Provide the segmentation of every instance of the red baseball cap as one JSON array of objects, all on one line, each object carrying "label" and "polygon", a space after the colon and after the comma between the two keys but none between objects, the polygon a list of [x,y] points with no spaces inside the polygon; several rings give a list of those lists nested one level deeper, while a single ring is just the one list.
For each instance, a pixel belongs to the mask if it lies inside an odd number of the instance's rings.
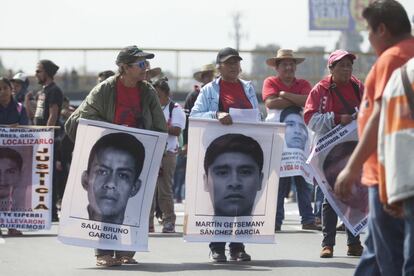
[{"label": "red baseball cap", "polygon": [[348,52],[344,50],[336,50],[330,54],[328,60],[328,67],[331,67],[333,63],[334,63],[348,56],[349,57],[353,60],[352,61],[356,59],[356,57],[355,55]]}]

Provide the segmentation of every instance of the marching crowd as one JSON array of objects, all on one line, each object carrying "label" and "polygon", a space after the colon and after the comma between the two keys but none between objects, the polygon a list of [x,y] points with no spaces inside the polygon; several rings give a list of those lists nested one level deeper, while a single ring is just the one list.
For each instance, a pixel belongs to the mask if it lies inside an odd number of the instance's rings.
[{"label": "marching crowd", "polygon": [[[287,147],[302,148],[309,135],[303,123],[319,138],[338,125],[346,125],[356,120],[358,125],[359,140],[343,170],[328,181],[339,198],[347,199],[359,180],[368,187],[369,200],[368,235],[363,248],[359,237],[347,230],[347,256],[361,256],[354,275],[414,275],[414,190],[411,154],[404,152],[404,147],[394,144],[402,139],[406,148],[413,144],[412,130],[414,126],[414,95],[405,97],[404,91],[414,87],[414,39],[411,33],[411,25],[405,10],[396,0],[377,0],[369,4],[362,14],[367,23],[370,42],[378,57],[363,84],[352,72],[356,55],[340,48],[330,53],[327,66],[330,73],[312,87],[307,80],[295,78],[296,67],[305,60],[288,49],[280,49],[275,56],[267,59],[266,64],[275,69],[276,74],[265,79],[261,95],[267,111],[267,120],[283,122],[300,137]],[[153,59],[155,54],[145,52],[136,46],[127,46],[119,52],[115,61],[119,72],[104,71],[99,74],[99,82],[75,111],[53,80],[59,67],[51,60],[40,60],[37,65],[35,75],[43,89],[36,94],[28,91],[28,77],[23,73],[18,73],[12,79],[0,78],[0,125],[31,125],[56,127],[55,136],[53,194],[52,220],[57,222],[59,201],[62,197],[68,172],[79,119],[83,118],[168,133],[167,146],[162,159],[149,220],[149,232],[154,232],[154,215],[163,223],[162,233],[175,233],[174,198],[181,203],[188,141],[188,117],[217,119],[224,127],[233,123],[229,108],[248,109],[259,109],[256,91],[251,82],[240,78],[242,58],[236,49],[225,47],[218,52],[215,65],[204,65],[193,77],[201,84],[188,94],[183,107],[172,100],[168,79],[161,76],[161,68],[151,68],[148,60]],[[284,200],[293,184],[296,188],[297,200],[303,230],[323,230],[321,258],[333,258],[338,217],[326,198],[315,210],[321,210],[321,222],[311,206],[312,189],[302,176],[280,177],[277,205],[275,231],[281,231],[284,218]],[[109,266],[137,263],[133,252],[96,249],[97,266]],[[251,261],[251,256],[246,252],[244,243],[229,243],[231,261]],[[7,156],[0,152],[0,201],[11,184],[7,182]],[[212,241],[209,246],[213,262],[226,262],[225,243]],[[409,154],[401,166],[398,162],[398,154]],[[8,229],[9,235],[22,235],[18,229]],[[402,76],[407,74],[409,85],[404,84]],[[406,64],[404,71],[399,68]]]}]

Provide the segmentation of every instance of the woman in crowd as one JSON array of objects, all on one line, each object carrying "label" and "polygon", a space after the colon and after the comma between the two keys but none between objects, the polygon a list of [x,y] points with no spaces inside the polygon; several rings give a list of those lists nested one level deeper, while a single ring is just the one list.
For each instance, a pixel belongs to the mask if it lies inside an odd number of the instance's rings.
[{"label": "woman in crowd", "polygon": [[[328,62],[328,68],[331,74],[325,77],[317,83],[310,93],[305,104],[304,117],[305,121],[309,128],[315,132],[316,140],[339,124],[346,125],[356,119],[357,111],[360,104],[363,91],[363,86],[362,82],[352,75],[353,65],[356,56],[344,50],[336,50],[329,55]],[[322,250],[320,254],[320,258],[329,258],[333,257],[333,248],[335,244],[336,226],[338,217],[331,206],[325,198],[323,203],[322,218],[322,229],[323,233]],[[347,234],[348,256],[360,256],[363,248],[361,245],[359,235],[355,237],[347,230]],[[328,183],[332,185],[335,183]]]},{"label": "woman in crowd", "polygon": [[[9,79],[2,77],[0,79],[0,125],[12,125],[10,126],[19,125],[28,125],[28,117],[25,109],[23,105],[15,100],[12,94],[12,85]],[[8,230],[8,235],[13,236],[22,235],[21,231],[16,229],[10,228]],[[0,235],[1,237],[1,230]]]}]

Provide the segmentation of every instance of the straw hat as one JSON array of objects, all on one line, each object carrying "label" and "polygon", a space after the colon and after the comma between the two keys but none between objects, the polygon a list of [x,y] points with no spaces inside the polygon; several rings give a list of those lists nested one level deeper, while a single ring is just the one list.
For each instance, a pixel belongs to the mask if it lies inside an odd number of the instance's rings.
[{"label": "straw hat", "polygon": [[304,61],[305,59],[306,58],[296,56],[294,55],[293,50],[287,49],[279,49],[277,52],[277,53],[276,57],[270,58],[266,60],[267,65],[274,67],[275,67],[277,62],[284,59],[292,59],[296,61],[296,64],[298,64]]},{"label": "straw hat", "polygon": [[162,71],[160,67],[154,67],[156,68],[147,69],[146,71],[150,79],[154,78],[159,75],[160,75]]},{"label": "straw hat", "polygon": [[203,65],[200,69],[193,74],[194,79],[198,81],[198,82],[202,82],[202,81],[201,77],[203,73],[210,72],[216,73],[215,72],[215,66],[212,64],[206,64],[208,65]]}]

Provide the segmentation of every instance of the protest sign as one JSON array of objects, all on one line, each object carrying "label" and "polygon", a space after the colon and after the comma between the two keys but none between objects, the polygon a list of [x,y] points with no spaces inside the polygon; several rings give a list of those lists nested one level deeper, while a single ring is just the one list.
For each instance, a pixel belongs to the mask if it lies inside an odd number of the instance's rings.
[{"label": "protest sign", "polygon": [[339,125],[327,133],[318,140],[312,151],[308,161],[313,169],[316,180],[328,201],[336,213],[345,224],[348,230],[355,236],[361,232],[367,226],[368,204],[368,192],[367,187],[363,186],[360,182],[354,183],[351,196],[346,200],[342,200],[337,197],[334,192],[334,185],[338,174],[344,168],[358,141],[357,128],[356,122],[355,121],[345,126]]},{"label": "protest sign", "polygon": [[165,147],[167,134],[101,122],[81,119],[79,123],[71,167],[62,204],[62,213],[60,223],[58,239],[64,243],[73,245],[105,249],[133,251],[148,251],[148,232],[149,214],[161,160]]},{"label": "protest sign", "polygon": [[52,193],[53,165],[53,155],[54,133],[53,128],[43,127],[0,127],[0,174],[1,178],[0,189],[0,228],[15,228],[25,230],[35,230],[50,229],[51,225]]},{"label": "protest sign", "polygon": [[274,230],[280,162],[283,145],[284,125],[275,123],[266,123],[236,122],[229,126],[224,127],[217,120],[190,118],[189,139],[189,146],[186,181],[186,197],[184,231],[184,240],[189,241],[212,242],[239,242],[262,243],[274,243]]}]

